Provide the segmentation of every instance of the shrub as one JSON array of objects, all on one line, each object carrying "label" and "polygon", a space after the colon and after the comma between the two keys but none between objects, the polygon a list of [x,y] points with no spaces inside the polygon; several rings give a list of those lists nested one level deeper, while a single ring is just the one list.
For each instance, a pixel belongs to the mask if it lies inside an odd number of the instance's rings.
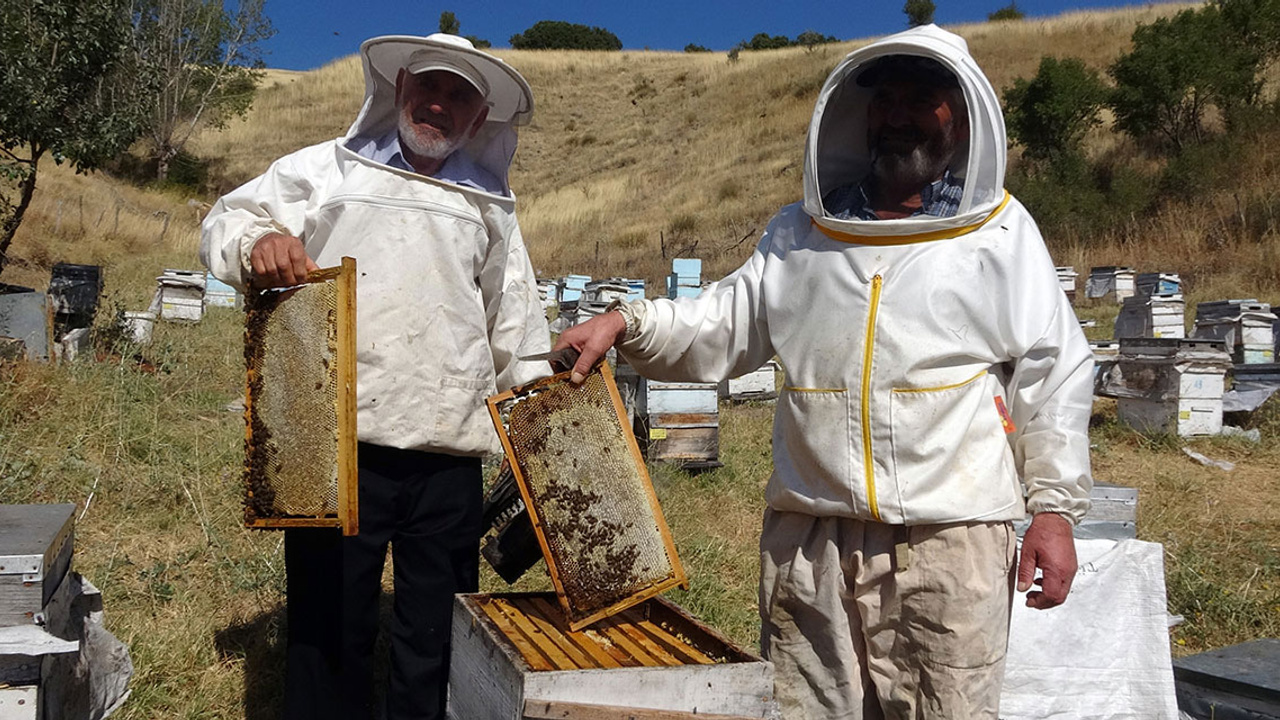
[{"label": "shrub", "polygon": [[810,30],[806,30],[797,35],[793,44],[805,47],[806,49],[813,50],[819,45],[835,43],[839,40],[834,36],[826,35]]},{"label": "shrub", "polygon": [[909,27],[915,27],[929,24],[933,22],[936,8],[933,0],[906,0],[903,10],[907,17]]},{"label": "shrub", "polygon": [[712,51],[708,48],[698,44],[690,43],[685,46],[683,51],[686,53],[708,53]]},{"label": "shrub", "polygon": [[1024,19],[1025,15],[1017,5],[1015,0],[1009,4],[993,12],[988,15],[988,21],[993,22],[1019,20]]},{"label": "shrub", "polygon": [[1030,80],[1019,78],[1003,95],[1006,124],[1011,140],[1024,146],[1026,157],[1041,160],[1077,150],[1085,133],[1099,123],[1098,113],[1107,97],[1107,91],[1096,71],[1088,68],[1077,58],[1058,59],[1045,55],[1041,60],[1037,74]]},{"label": "shrub", "polygon": [[1215,107],[1229,119],[1239,108],[1256,103],[1261,84],[1258,75],[1264,59],[1263,46],[1242,41],[1238,29],[1226,20],[1219,6],[1210,5],[1197,10],[1184,10],[1172,18],[1162,18],[1149,25],[1139,25],[1132,35],[1133,49],[1116,60],[1109,71],[1117,84],[1109,102],[1116,116],[1116,126],[1137,140],[1178,148],[1205,140],[1204,118],[1209,107]]},{"label": "shrub", "polygon": [[618,37],[606,29],[561,21],[544,20],[538,22],[523,32],[511,36],[510,43],[513,49],[567,49],[590,50],[622,50],[622,44]]}]

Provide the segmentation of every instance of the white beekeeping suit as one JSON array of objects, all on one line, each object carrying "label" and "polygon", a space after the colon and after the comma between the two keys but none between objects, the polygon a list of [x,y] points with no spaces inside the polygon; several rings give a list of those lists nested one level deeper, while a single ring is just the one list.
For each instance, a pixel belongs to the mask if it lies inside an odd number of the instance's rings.
[{"label": "white beekeeping suit", "polygon": [[[806,140],[803,202],[785,207],[772,219],[751,258],[696,299],[638,301],[622,308],[628,327],[618,349],[643,375],[662,380],[717,381],[751,371],[776,355],[786,370],[786,386],[777,403],[761,552],[762,647],[778,668],[778,693],[788,718],[996,717],[1013,583],[1014,537],[1008,522],[1032,513],[1058,514],[1077,522],[1089,508],[1090,474],[1087,428],[1092,400],[1092,357],[1033,219],[1003,188],[1007,144],[998,99],[960,37],[930,25],[889,37],[848,55],[832,72],[819,95]],[[876,88],[857,79],[875,60],[895,55],[929,58],[953,74],[967,106],[969,134],[947,169],[963,189],[956,214],[881,220],[840,219],[822,202],[832,191],[866,179],[874,161],[868,148],[868,105]],[[1070,527],[1048,517],[1058,540]],[[1074,556],[1060,566],[1068,579],[1074,571]]]},{"label": "white beekeeping suit", "polygon": [[[546,375],[547,363],[520,362],[516,358],[546,350],[548,335],[531,267],[516,219],[507,173],[516,148],[516,126],[528,123],[534,104],[526,80],[499,59],[475,49],[463,38],[440,34],[424,38],[393,36],[373,38],[361,46],[366,86],[363,108],[345,136],[298,151],[273,163],[264,174],[219,200],[203,224],[202,258],[219,279],[242,288],[250,277],[249,255],[258,239],[273,231],[301,237],[308,255],[321,267],[336,265],[344,255],[357,259],[358,424],[360,441],[391,447],[475,456],[499,450],[483,401],[491,393]],[[396,128],[395,81],[408,56],[424,49],[446,51],[483,74],[489,88],[487,121],[460,151],[501,186],[487,191],[391,167],[358,154],[355,146]]]}]

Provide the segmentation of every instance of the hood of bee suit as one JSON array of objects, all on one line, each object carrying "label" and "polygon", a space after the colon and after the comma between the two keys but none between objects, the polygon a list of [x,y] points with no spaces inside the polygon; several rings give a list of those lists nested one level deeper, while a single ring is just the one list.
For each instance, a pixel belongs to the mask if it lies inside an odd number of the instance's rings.
[{"label": "hood of bee suit", "polygon": [[486,96],[489,113],[483,127],[459,152],[465,152],[482,167],[501,180],[505,191],[509,194],[508,172],[517,146],[517,126],[529,124],[533,111],[533,96],[528,83],[519,72],[497,57],[476,49],[469,40],[455,35],[437,33],[426,37],[406,36],[381,36],[364,41],[360,50],[365,80],[365,100],[359,114],[345,136],[348,140],[357,137],[381,137],[396,126],[395,83],[399,70],[424,54],[437,56],[439,64],[462,68],[488,89]]},{"label": "hood of bee suit", "polygon": [[[1007,158],[1006,133],[998,96],[968,51],[964,38],[929,24],[884,38],[847,55],[829,75],[820,93],[807,133],[804,169],[804,210],[822,227],[847,235],[873,237],[904,236],[960,229],[981,223],[1004,204],[1006,196],[1003,186]],[[862,73],[875,68],[878,59],[893,55],[915,56],[932,59],[954,74],[966,101],[970,129],[967,145],[959,146],[949,168],[954,177],[963,181],[964,190],[957,215],[945,218],[926,216],[887,220],[836,219],[826,212],[821,199],[836,188],[861,181],[871,172],[872,155],[867,142],[867,110],[876,88],[859,85],[858,78]]]}]

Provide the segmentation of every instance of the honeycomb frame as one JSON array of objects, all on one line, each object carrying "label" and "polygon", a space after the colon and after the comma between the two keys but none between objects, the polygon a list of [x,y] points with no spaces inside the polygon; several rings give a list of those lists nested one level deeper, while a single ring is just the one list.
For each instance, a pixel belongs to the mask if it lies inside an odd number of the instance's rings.
[{"label": "honeycomb frame", "polygon": [[[574,632],[675,587],[688,588],[688,582],[622,402],[608,365],[601,362],[580,386],[570,383],[570,372],[563,372],[488,398],[487,404],[533,526],[561,606]],[[600,460],[590,468],[577,469],[576,458],[563,458],[566,448],[555,449],[553,418],[570,422],[573,430],[561,428],[558,443],[581,441]],[[532,440],[522,439],[520,428],[512,429],[513,421],[524,423],[520,415],[526,412],[545,422],[545,433]],[[610,466],[624,470],[614,478],[596,478],[591,470]],[[627,510],[633,511],[631,523],[626,521]]]},{"label": "honeycomb frame", "polygon": [[[268,460],[278,460],[278,449],[271,441],[272,429],[263,417],[269,409],[268,401],[259,397],[270,378],[263,377],[261,370],[268,355],[282,356],[290,352],[277,341],[269,349],[263,339],[269,317],[279,303],[261,303],[262,293],[246,297],[245,354],[246,359],[244,506],[246,527],[257,529],[318,528],[327,527],[338,528],[347,536],[358,534],[358,481],[357,462],[355,341],[356,261],[344,256],[339,266],[312,271],[303,285],[333,283],[336,295],[336,307],[331,321],[336,340],[325,363],[333,362],[336,387],[334,449],[325,451],[336,458],[336,502],[331,511],[285,513],[274,507],[274,498],[262,496],[274,492]],[[276,384],[286,385],[288,381],[283,378]],[[279,302],[287,301],[286,293]],[[269,445],[274,452],[266,452]]]}]

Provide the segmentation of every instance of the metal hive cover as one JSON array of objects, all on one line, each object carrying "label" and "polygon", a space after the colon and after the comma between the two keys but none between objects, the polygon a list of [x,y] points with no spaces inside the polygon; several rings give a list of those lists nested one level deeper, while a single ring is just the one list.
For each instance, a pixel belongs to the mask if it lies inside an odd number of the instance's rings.
[{"label": "metal hive cover", "polygon": [[688,584],[639,450],[627,423],[619,394],[606,364],[592,371],[580,387],[570,383],[566,372],[488,399],[490,411],[527,506],[554,583],[572,629],[577,630],[675,586]]},{"label": "metal hive cover", "polygon": [[246,526],[262,528],[321,526],[343,527],[344,534],[356,534],[355,446],[354,299],[354,261],[344,257],[342,267],[313,272],[305,284],[293,290],[250,293],[246,298],[245,358],[247,370],[245,500]]}]

